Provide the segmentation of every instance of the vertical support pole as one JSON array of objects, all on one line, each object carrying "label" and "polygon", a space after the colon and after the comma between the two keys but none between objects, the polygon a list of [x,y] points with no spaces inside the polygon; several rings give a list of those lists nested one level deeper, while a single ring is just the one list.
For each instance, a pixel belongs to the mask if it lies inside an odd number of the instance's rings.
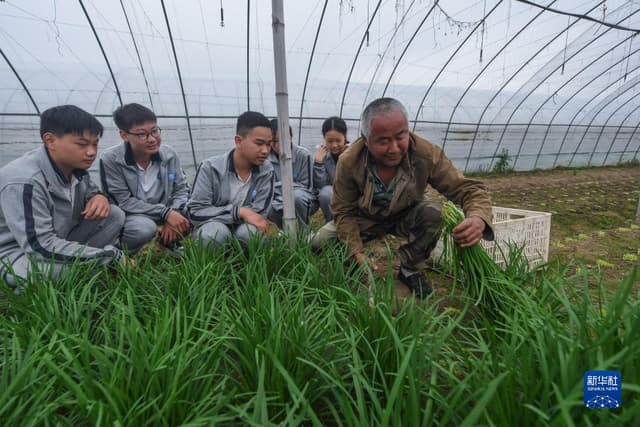
[{"label": "vertical support pole", "polygon": [[272,0],[272,21],[276,91],[276,103],[278,115],[278,123],[280,146],[280,160],[283,200],[283,224],[285,233],[289,236],[291,246],[295,245],[296,237],[296,220],[293,200],[292,155],[291,139],[289,129],[288,92],[287,86],[286,57],[283,0]]}]

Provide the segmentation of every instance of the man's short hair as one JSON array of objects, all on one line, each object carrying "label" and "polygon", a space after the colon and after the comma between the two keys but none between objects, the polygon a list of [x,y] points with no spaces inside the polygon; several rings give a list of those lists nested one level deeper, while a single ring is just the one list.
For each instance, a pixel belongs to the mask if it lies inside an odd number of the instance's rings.
[{"label": "man's short hair", "polygon": [[368,140],[370,136],[371,124],[373,117],[396,111],[400,111],[408,122],[408,114],[404,105],[394,98],[384,97],[386,98],[379,98],[373,101],[365,107],[360,119],[361,133]]},{"label": "man's short hair", "polygon": [[98,137],[102,137],[104,129],[103,125],[91,114],[74,105],[62,105],[47,109],[40,115],[40,134],[42,138],[45,133],[49,132],[61,137],[66,134],[72,134],[81,135],[86,131]]},{"label": "man's short hair", "polygon": [[258,127],[262,127],[271,128],[270,121],[261,113],[252,111],[248,111],[241,114],[238,118],[236,128],[236,134],[243,137],[247,135],[253,128]]},{"label": "man's short hair", "polygon": [[[276,118],[270,120],[270,126],[273,134],[277,134],[279,128],[278,119]],[[293,127],[289,126],[289,131],[291,139],[293,136],[292,128]]]},{"label": "man's short hair", "polygon": [[116,125],[120,130],[129,131],[132,127],[148,122],[157,122],[157,118],[154,112],[148,108],[140,104],[134,103],[130,103],[117,108],[113,113],[113,119]]}]

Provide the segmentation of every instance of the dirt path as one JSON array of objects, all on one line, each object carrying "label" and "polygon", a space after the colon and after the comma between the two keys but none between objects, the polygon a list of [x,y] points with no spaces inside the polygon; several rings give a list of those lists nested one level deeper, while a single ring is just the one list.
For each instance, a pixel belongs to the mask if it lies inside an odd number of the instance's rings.
[{"label": "dirt path", "polygon": [[485,183],[491,192],[501,192],[513,190],[536,188],[542,187],[547,188],[568,187],[580,185],[605,185],[610,186],[619,183],[638,182],[640,179],[640,167],[608,167],[602,168],[567,170],[540,171],[516,174],[506,177],[487,177],[481,178]]}]

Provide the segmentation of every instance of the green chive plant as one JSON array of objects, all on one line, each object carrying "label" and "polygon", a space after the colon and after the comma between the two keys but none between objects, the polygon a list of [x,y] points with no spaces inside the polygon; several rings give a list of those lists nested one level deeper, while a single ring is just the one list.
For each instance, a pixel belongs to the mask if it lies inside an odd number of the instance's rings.
[{"label": "green chive plant", "polygon": [[[640,420],[640,311],[635,268],[612,296],[595,290],[593,272],[546,268],[524,278],[510,308],[497,318],[489,318],[456,289],[421,302],[411,299],[399,305],[388,281],[391,271],[374,276],[370,285],[375,298],[373,307],[361,283],[370,280],[361,269],[351,267],[345,248],[337,244],[316,255],[302,243],[292,251],[286,239],[274,239],[262,246],[253,241],[247,251],[238,245],[212,250],[189,242],[181,261],[164,255],[138,258],[138,269],[113,273],[77,264],[57,281],[37,276],[20,296],[3,287],[0,317],[0,419],[3,425],[70,425],[123,426],[296,425],[391,426],[420,425],[636,425]],[[582,403],[582,375],[589,369],[616,369],[622,373],[623,405],[615,410],[588,410]]]}]

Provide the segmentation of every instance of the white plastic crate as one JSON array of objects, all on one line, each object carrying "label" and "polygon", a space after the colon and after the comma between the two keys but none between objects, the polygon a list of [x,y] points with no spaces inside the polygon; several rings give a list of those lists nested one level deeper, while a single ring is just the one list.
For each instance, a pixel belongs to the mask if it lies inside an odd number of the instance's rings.
[{"label": "white plastic crate", "polygon": [[[551,213],[518,209],[499,207],[493,206],[494,241],[481,240],[481,244],[490,255],[492,255],[497,264],[501,266],[505,264],[504,258],[509,258],[509,243],[515,247],[520,247],[524,244],[523,251],[531,267],[548,261],[550,237]],[[441,238],[432,254],[432,259],[439,260],[443,249]]]},{"label": "white plastic crate", "polygon": [[[493,254],[495,261],[500,265],[505,263],[500,249],[508,259],[509,243],[518,247],[524,245],[524,253],[531,267],[548,261],[550,237],[551,213],[500,207],[492,207],[495,237],[491,242],[482,240],[481,244],[489,254]],[[499,248],[494,251],[495,244]]]}]

